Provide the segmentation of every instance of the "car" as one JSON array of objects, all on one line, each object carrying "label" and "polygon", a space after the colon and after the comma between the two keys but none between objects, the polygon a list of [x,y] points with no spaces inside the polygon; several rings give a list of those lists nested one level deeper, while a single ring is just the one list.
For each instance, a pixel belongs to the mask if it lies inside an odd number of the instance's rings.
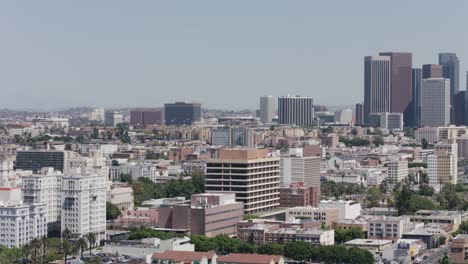
[{"label": "car", "polygon": [[423,257],[423,260],[425,260],[429,259],[429,255],[428,257],[427,255]]}]

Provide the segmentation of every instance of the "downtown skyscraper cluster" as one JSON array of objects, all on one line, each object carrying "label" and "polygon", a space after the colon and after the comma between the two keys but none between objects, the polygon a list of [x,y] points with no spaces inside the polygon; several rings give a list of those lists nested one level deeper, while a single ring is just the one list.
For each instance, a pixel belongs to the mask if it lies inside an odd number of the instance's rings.
[{"label": "downtown skyscraper cluster", "polygon": [[412,61],[412,53],[402,52],[383,52],[376,56],[365,56],[364,61],[364,104],[356,104],[356,124],[369,124],[369,118],[372,114],[385,113],[402,113],[405,127],[442,126],[452,123],[457,124],[466,124],[465,110],[466,91],[459,91],[459,61],[455,53],[439,53],[439,64],[427,64],[419,68],[413,68]]}]

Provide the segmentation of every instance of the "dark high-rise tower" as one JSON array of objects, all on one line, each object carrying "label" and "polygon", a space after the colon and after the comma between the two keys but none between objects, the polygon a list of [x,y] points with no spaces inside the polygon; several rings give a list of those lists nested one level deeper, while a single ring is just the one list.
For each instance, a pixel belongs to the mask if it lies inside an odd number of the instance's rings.
[{"label": "dark high-rise tower", "polygon": [[454,113],[453,108],[455,96],[459,90],[459,61],[455,53],[439,53],[439,64],[442,65],[443,74],[443,78],[450,79],[450,100],[452,108],[451,115],[451,120],[454,121]]},{"label": "dark high-rise tower", "polygon": [[443,74],[442,65],[434,64],[424,64],[422,68],[422,77],[423,79],[434,78],[442,78],[443,76]]},{"label": "dark high-rise tower", "polygon": [[364,108],[362,103],[357,103],[356,106],[355,112],[356,116],[356,120],[355,121],[356,125],[363,125],[364,123]]},{"label": "dark high-rise tower", "polygon": [[313,123],[314,115],[314,111],[313,100],[311,97],[291,96],[285,97],[278,97],[278,123],[281,124],[293,125],[302,126],[311,126]]},{"label": "dark high-rise tower", "polygon": [[382,56],[389,56],[391,60],[391,112],[404,114],[404,121],[405,125],[411,124],[411,118],[413,115],[411,105],[412,97],[412,54],[405,52],[384,52],[379,54]]},{"label": "dark high-rise tower", "polygon": [[421,105],[421,91],[422,73],[422,69],[420,68],[413,68],[412,71],[412,82],[413,98],[412,103],[413,111],[412,126],[416,127],[420,125]]}]

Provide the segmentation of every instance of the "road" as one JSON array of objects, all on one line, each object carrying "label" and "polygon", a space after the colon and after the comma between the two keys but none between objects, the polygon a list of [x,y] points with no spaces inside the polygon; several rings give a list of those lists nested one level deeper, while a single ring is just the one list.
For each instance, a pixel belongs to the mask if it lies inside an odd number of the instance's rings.
[{"label": "road", "polygon": [[449,249],[450,249],[448,245],[445,245],[439,248],[428,250],[425,252],[423,256],[427,256],[429,257],[428,259],[423,261],[422,263],[433,264],[437,264],[438,262],[444,255],[449,253]]}]

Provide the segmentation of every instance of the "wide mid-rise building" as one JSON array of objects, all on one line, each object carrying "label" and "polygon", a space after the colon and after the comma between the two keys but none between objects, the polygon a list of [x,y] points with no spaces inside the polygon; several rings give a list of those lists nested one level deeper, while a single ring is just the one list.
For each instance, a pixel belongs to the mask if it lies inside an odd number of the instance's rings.
[{"label": "wide mid-rise building", "polygon": [[284,97],[278,97],[278,120],[279,124],[289,125],[304,126],[309,126],[313,125],[314,117],[313,97],[289,96]]},{"label": "wide mid-rise building", "polygon": [[195,122],[201,121],[201,103],[194,103],[177,102],[165,104],[164,110],[165,122],[166,125],[191,125]]},{"label": "wide mid-rise building", "polygon": [[135,125],[133,126],[142,125],[163,125],[164,123],[164,109],[160,108],[136,108],[130,110],[130,124]]},{"label": "wide mid-rise building", "polygon": [[303,149],[290,149],[288,155],[281,156],[280,165],[280,184],[283,186],[287,186],[293,183],[304,183],[305,186],[314,187],[320,187],[320,157],[314,156],[303,156]]},{"label": "wide mid-rise building", "polygon": [[236,194],[236,200],[244,203],[245,214],[254,214],[260,212],[269,211],[279,206],[279,190],[280,176],[279,171],[280,161],[280,157],[270,157],[266,149],[227,149],[219,151],[219,158],[215,159],[207,160],[207,168],[205,181],[207,192],[232,192]]}]

